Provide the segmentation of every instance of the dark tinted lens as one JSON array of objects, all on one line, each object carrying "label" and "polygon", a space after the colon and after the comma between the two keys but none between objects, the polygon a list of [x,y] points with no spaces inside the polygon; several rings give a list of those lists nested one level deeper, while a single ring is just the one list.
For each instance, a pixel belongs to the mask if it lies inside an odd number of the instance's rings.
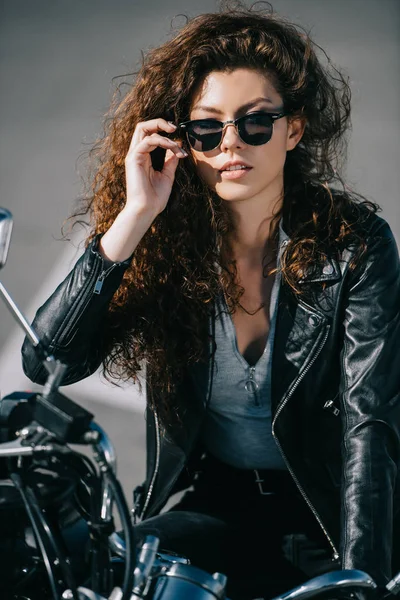
[{"label": "dark tinted lens", "polygon": [[212,150],[219,145],[221,138],[222,130],[221,126],[217,121],[204,119],[206,120],[198,120],[193,122],[187,126],[188,140],[190,144],[195,150],[202,151]]},{"label": "dark tinted lens", "polygon": [[273,132],[273,121],[268,114],[256,114],[252,115],[250,114],[242,118],[238,123],[239,133],[240,136],[245,143],[252,145],[260,145],[264,144],[270,140]]}]

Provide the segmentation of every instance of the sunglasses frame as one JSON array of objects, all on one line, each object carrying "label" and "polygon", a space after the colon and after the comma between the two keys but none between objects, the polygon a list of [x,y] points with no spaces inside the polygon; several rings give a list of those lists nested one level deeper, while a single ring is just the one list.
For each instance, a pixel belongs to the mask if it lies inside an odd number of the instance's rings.
[{"label": "sunglasses frame", "polygon": [[[239,136],[243,143],[247,145],[252,145],[242,139],[240,132],[240,123],[244,121],[247,118],[256,115],[267,115],[271,118],[272,124],[272,128],[276,120],[288,115],[288,112],[278,112],[256,111],[242,116],[236,119],[223,122],[210,118],[198,119],[186,121],[178,124],[178,127],[186,130],[185,132],[189,146],[193,148],[188,138],[189,134],[187,126],[195,123],[207,121],[212,121],[221,126],[221,136],[217,145],[212,148],[202,151],[207,152],[216,149],[220,144],[223,138],[224,132],[227,126],[234,125]],[[268,143],[272,137],[273,133],[273,128],[272,130],[271,137],[264,143]],[[258,145],[265,145],[263,144],[255,144]]]}]

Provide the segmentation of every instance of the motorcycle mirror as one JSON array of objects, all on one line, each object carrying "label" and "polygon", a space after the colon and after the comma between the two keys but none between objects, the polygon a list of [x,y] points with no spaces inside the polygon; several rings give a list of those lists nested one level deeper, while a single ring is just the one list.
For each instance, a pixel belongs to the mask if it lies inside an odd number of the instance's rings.
[{"label": "motorcycle mirror", "polygon": [[0,270],[5,265],[7,258],[11,237],[12,228],[13,224],[13,220],[11,212],[4,208],[0,208]]}]

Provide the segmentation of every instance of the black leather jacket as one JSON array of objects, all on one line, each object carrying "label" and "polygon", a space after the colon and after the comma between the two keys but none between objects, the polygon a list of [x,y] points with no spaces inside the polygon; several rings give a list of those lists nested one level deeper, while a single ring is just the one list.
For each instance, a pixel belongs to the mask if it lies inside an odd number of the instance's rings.
[{"label": "black leather jacket", "polygon": [[[318,522],[342,568],[355,568],[367,571],[381,586],[400,568],[400,564],[392,564],[392,553],[399,555],[400,529],[400,268],[397,246],[387,222],[371,214],[368,248],[361,264],[351,271],[349,264],[353,254],[351,249],[343,250],[340,260],[330,259],[320,272],[306,275],[304,281],[310,291],[305,299],[297,298],[281,283],[272,373],[273,434],[295,481]],[[94,372],[101,363],[99,339],[108,303],[119,285],[128,261],[106,267],[94,240],[64,281],[38,311],[32,326],[48,342],[54,355],[68,365],[64,385],[75,382]],[[177,403],[186,407],[181,416],[183,427],[161,430],[157,413],[150,410],[147,419],[147,475],[139,505],[142,518],[157,514],[173,492],[189,483],[205,407],[195,396],[188,375],[180,387]],[[29,379],[41,384],[45,382],[45,372],[26,340],[23,347],[23,368]],[[157,395],[157,384],[147,391]]]}]

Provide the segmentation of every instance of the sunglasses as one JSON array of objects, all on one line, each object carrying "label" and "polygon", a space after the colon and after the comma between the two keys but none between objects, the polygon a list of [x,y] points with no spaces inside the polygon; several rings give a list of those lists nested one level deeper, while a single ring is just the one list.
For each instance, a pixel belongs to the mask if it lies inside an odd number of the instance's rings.
[{"label": "sunglasses", "polygon": [[188,142],[193,149],[199,151],[204,152],[212,150],[218,147],[221,142],[225,128],[229,125],[234,125],[238,132],[239,136],[244,143],[255,146],[266,144],[272,138],[274,121],[281,118],[287,114],[283,112],[279,113],[271,113],[259,111],[247,114],[237,119],[221,122],[214,119],[203,119],[187,121],[179,124],[178,127],[185,130]]}]

